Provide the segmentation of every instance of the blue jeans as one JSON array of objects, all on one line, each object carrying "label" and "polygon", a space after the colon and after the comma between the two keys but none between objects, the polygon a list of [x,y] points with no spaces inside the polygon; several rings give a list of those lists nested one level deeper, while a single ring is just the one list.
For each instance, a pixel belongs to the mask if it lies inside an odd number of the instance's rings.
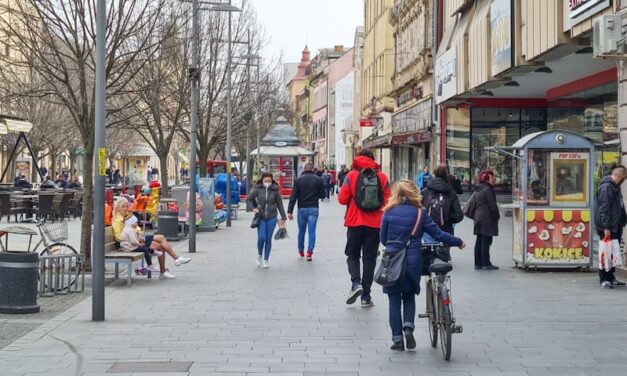
[{"label": "blue jeans", "polygon": [[[273,234],[275,228],[277,224],[277,217],[267,219],[261,219],[257,228],[258,238],[257,247],[258,245],[258,255],[264,255],[264,260],[268,260],[271,252]],[[264,247],[265,249],[265,255],[264,252]]]},{"label": "blue jeans", "polygon": [[319,214],[319,208],[299,208],[298,211],[297,222],[298,220],[298,251],[305,251],[305,232],[308,231],[309,237],[308,246],[307,250],[313,252],[315,246],[316,238],[316,232],[317,222]]},{"label": "blue jeans", "polygon": [[[399,293],[397,294],[388,294],[389,302],[389,321],[393,336],[392,338],[394,342],[400,342],[403,338],[403,329],[410,329],[413,331],[414,327],[415,313],[416,310],[415,305],[415,293]],[[401,317],[401,302],[402,304],[403,312]]]}]

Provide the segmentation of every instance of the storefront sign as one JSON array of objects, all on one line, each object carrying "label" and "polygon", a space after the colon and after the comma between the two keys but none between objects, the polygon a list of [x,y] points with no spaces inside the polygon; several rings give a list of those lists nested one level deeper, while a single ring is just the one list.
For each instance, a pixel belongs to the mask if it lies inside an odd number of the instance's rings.
[{"label": "storefront sign", "polygon": [[527,257],[529,262],[534,263],[560,264],[577,263],[587,263],[591,255],[590,232],[590,210],[528,210],[527,215]]},{"label": "storefront sign", "polygon": [[573,22],[575,24],[597,13],[605,8],[610,6],[611,0],[568,0],[569,17]]},{"label": "storefront sign", "polygon": [[372,119],[361,119],[360,122],[360,127],[374,127],[375,125],[374,120]]},{"label": "storefront sign", "polygon": [[491,33],[492,77],[512,67],[513,63],[512,34],[512,13],[511,0],[494,0],[491,6],[490,12],[491,24]]},{"label": "storefront sign", "polygon": [[450,49],[437,58],[435,70],[436,80],[436,103],[439,104],[457,94],[457,56],[455,47]]},{"label": "storefront sign", "polygon": [[391,138],[391,145],[405,145],[418,144],[432,141],[432,136],[431,132],[427,131],[422,131],[424,132],[420,132],[403,135],[396,135]]}]

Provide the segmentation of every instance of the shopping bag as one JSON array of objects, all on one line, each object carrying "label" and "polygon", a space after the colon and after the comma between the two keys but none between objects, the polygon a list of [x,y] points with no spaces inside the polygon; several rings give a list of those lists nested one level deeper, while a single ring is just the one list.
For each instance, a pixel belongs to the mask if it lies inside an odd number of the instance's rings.
[{"label": "shopping bag", "polygon": [[599,270],[603,270],[608,271],[612,268],[611,264],[612,256],[612,243],[609,237],[605,237],[604,239],[600,239],[599,248],[599,255],[598,259],[599,263]]},{"label": "shopping bag", "polygon": [[612,247],[611,267],[622,267],[623,265],[623,257],[619,242],[617,239],[611,241]]}]

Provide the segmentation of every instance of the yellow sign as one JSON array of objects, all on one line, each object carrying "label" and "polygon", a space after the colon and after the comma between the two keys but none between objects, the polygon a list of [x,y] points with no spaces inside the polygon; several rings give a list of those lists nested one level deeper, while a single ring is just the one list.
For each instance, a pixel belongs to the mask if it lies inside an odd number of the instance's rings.
[{"label": "yellow sign", "polygon": [[107,162],[106,148],[99,148],[98,151],[98,159],[99,175],[101,176],[105,176],[106,174],[106,160]]},{"label": "yellow sign", "polygon": [[558,247],[554,248],[534,248],[534,255],[536,259],[541,259],[550,260],[554,259],[563,260],[575,260],[584,259],[583,248],[565,248]]}]

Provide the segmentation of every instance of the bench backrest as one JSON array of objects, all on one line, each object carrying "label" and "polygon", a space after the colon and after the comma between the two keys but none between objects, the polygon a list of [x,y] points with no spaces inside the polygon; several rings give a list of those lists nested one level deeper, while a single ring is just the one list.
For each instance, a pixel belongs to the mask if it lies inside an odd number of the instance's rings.
[{"label": "bench backrest", "polygon": [[112,252],[114,252],[118,250],[116,246],[115,238],[113,232],[112,226],[109,226],[105,227],[105,253]]}]

